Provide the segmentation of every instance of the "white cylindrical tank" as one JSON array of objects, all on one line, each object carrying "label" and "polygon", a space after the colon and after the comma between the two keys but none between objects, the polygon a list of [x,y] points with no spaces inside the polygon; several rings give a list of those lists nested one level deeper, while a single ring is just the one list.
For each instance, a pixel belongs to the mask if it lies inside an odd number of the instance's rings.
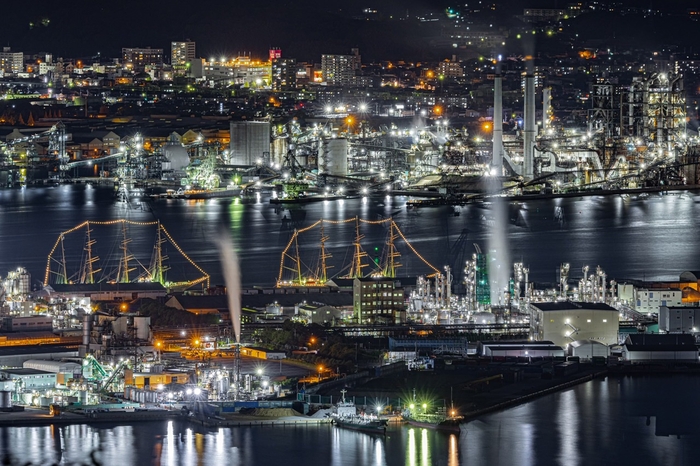
[{"label": "white cylindrical tank", "polygon": [[86,314],[83,318],[83,332],[82,343],[84,346],[88,346],[90,342],[91,320],[91,316],[90,314]]},{"label": "white cylindrical tank", "polygon": [[150,340],[150,317],[144,317],[138,316],[140,317],[134,317],[134,327],[136,330],[136,337],[140,340]]},{"label": "white cylindrical tank", "polygon": [[318,154],[318,170],[320,174],[324,173],[336,176],[347,176],[347,170],[348,140],[343,138],[331,139],[324,140],[320,147]]},{"label": "white cylindrical tank", "polygon": [[283,164],[285,158],[289,147],[288,140],[287,138],[278,138],[273,140],[271,154],[271,159],[272,163],[277,164]]},{"label": "white cylindrical tank", "polygon": [[11,408],[12,406],[11,396],[11,392],[9,391],[0,391],[0,408]]}]

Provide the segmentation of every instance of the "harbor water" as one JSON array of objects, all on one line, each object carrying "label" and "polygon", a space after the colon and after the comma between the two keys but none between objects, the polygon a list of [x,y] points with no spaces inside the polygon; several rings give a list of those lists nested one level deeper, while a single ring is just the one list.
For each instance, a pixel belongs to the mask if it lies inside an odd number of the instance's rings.
[{"label": "harbor water", "polygon": [[[296,229],[306,228],[321,218],[335,221],[356,217],[377,221],[391,216],[417,251],[437,269],[451,263],[454,270],[460,270],[474,251],[474,242],[485,250],[496,220],[489,202],[459,207],[450,206],[407,208],[405,197],[379,197],[330,201],[290,206],[271,205],[266,197],[194,200],[177,199],[133,200],[128,204],[117,202],[111,188],[82,185],[65,185],[56,187],[0,190],[0,274],[22,265],[32,273],[34,286],[43,280],[48,255],[59,234],[87,220],[106,221],[123,218],[135,221],[161,221],[184,251],[212,277],[212,285],[224,283],[214,238],[223,225],[231,231],[241,263],[243,285],[275,284],[280,266],[280,256]],[[562,261],[571,263],[572,279],[577,277],[583,265],[601,266],[611,279],[675,280],[682,271],[697,269],[700,240],[695,219],[700,216],[700,194],[691,192],[626,196],[619,195],[537,200],[508,204],[505,236],[511,261],[522,261],[530,270],[530,280],[551,283],[558,281],[557,270]],[[340,227],[328,227],[325,233],[331,237],[326,244],[336,263],[329,275],[343,275],[342,265],[350,262],[355,231],[353,222]],[[363,246],[372,258],[386,243],[387,227],[362,224]],[[429,272],[421,260],[404,246],[399,244],[401,268],[398,275],[413,276]],[[148,260],[153,250],[154,238],[132,227],[132,253]],[[186,261],[174,250],[170,250],[168,278],[174,280],[192,279]],[[317,261],[320,235],[317,231],[300,235],[311,256],[303,260],[308,263]],[[97,237],[97,245],[105,249],[98,254],[103,259],[112,251],[120,252],[115,238]],[[83,247],[79,246],[69,253],[69,266],[78,269]]]},{"label": "harbor water", "polygon": [[700,377],[687,375],[626,377],[592,381],[505,411],[488,415],[463,425],[459,435],[402,426],[391,427],[385,437],[323,425],[292,427],[244,427],[207,429],[176,421],[114,426],[88,425],[0,428],[0,454],[5,464],[46,464],[163,465],[237,465],[256,466],[361,465],[372,466],[543,465],[618,465],[622,464],[680,466],[696,464],[699,453],[700,405],[694,401],[700,389]]}]

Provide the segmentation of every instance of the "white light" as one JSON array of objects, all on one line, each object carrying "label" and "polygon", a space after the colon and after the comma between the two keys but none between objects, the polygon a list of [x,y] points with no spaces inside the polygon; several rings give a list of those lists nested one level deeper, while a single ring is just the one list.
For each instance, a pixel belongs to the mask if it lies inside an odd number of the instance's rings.
[{"label": "white light", "polygon": [[186,390],[186,394],[188,395],[191,395],[193,392],[191,388],[189,388]]},{"label": "white light", "polygon": [[198,386],[197,388],[195,388],[193,392],[195,396],[199,396],[201,394],[201,390]]}]

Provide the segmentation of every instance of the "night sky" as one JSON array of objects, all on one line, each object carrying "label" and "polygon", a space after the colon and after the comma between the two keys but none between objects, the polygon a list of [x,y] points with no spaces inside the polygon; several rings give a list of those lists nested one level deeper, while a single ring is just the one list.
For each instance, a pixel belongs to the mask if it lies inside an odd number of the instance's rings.
[{"label": "night sky", "polygon": [[[415,59],[444,58],[443,53],[428,45],[429,37],[435,37],[439,24],[418,22],[414,17],[431,13],[443,16],[446,7],[468,4],[478,8],[479,1],[419,0],[347,0],[340,2],[328,0],[271,0],[262,2],[230,0],[171,0],[167,2],[151,0],[73,0],[69,3],[41,1],[27,3],[24,8],[8,8],[3,14],[0,43],[26,53],[53,52],[56,57],[91,57],[100,52],[102,56],[117,57],[122,47],[151,47],[164,49],[168,55],[170,41],[189,38],[197,43],[197,54],[203,57],[249,52],[258,57],[265,57],[270,46],[282,47],[284,56],[311,61],[320,59],[320,53],[348,53],[350,47],[360,47],[362,55],[368,59]],[[513,25],[513,14],[522,14],[524,7],[565,7],[570,2],[553,0],[494,0],[480,4],[497,3],[498,11],[485,20],[504,26]],[[624,0],[620,3],[683,11],[694,3],[685,1]],[[376,9],[382,17],[381,21],[363,21],[356,19],[368,7]],[[629,29],[645,38],[654,35],[644,28],[633,24]],[[582,32],[596,35],[605,33],[599,26],[589,27],[584,22]],[[408,14],[411,20],[397,21]]]}]

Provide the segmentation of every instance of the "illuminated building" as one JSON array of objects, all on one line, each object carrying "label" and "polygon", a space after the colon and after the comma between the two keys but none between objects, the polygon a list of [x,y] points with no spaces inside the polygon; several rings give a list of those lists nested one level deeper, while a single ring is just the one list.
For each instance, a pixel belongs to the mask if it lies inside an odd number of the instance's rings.
[{"label": "illuminated building", "polygon": [[163,49],[153,49],[149,47],[144,48],[122,48],[122,62],[125,67],[135,70],[143,70],[148,65],[161,65],[163,62]]},{"label": "illuminated building", "polygon": [[0,71],[4,74],[11,74],[16,75],[22,72],[24,67],[24,56],[22,52],[11,52],[11,47],[3,47],[3,50],[0,54]]},{"label": "illuminated building", "polygon": [[276,91],[290,90],[296,88],[297,74],[296,63],[296,59],[289,59],[277,58],[272,61],[272,89]]},{"label": "illuminated building", "polygon": [[187,40],[188,41],[176,42],[177,41],[171,42],[171,64],[176,75],[183,75],[187,74],[188,64],[192,62],[195,58],[195,42]]},{"label": "illuminated building", "polygon": [[359,49],[354,48],[351,55],[330,55],[324,54],[321,58],[321,63],[322,81],[328,85],[339,86],[343,86],[354,85],[356,73],[360,68],[361,62],[361,58],[359,54]]},{"label": "illuminated building", "polygon": [[355,278],[353,282],[353,302],[355,318],[358,324],[382,323],[391,324],[405,322],[406,310],[403,288],[397,287],[394,279],[382,277],[378,278],[369,277],[367,278]]},{"label": "illuminated building", "polygon": [[271,63],[258,60],[254,60],[246,56],[233,59],[221,58],[217,61],[214,57],[204,63],[204,68],[203,72],[204,78],[210,81],[217,82],[227,85],[240,85],[246,87],[266,87],[270,85],[272,77],[272,70]]},{"label": "illuminated building", "polygon": [[538,341],[550,341],[555,344],[563,347],[576,340],[592,340],[601,342],[607,345],[618,344],[619,318],[620,311],[604,303],[580,302],[565,301],[565,302],[530,303],[530,336]]}]

